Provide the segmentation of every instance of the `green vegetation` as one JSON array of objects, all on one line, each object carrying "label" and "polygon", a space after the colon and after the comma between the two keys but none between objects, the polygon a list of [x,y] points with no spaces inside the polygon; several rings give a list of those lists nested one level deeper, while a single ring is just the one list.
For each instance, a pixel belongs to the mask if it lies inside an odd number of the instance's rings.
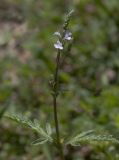
[{"label": "green vegetation", "polygon": [[[0,9],[0,85],[0,142],[0,160],[17,160],[15,159],[26,160],[43,160],[45,159],[52,160],[54,156],[58,159],[58,152],[54,148],[51,143],[40,146],[30,144],[42,143],[45,139],[52,141],[52,137],[48,134],[54,131],[54,123],[52,105],[51,89],[49,85],[55,68],[55,63],[56,51],[53,46],[56,40],[53,33],[59,29],[64,20],[64,16],[71,8],[75,8],[75,12],[72,20],[70,26],[74,38],[73,43],[62,63],[62,69],[60,73],[61,92],[58,101],[58,111],[61,134],[61,140],[64,141],[63,137],[69,133],[69,135],[74,135],[71,140],[67,139],[67,144],[77,145],[82,144],[78,147],[73,147],[69,145],[64,150],[66,160],[119,160],[119,155],[118,150],[119,144],[111,143],[97,143],[89,144],[88,142],[105,139],[116,141],[113,137],[119,138],[119,76],[119,25],[119,0],[114,0],[106,1],[100,0],[80,0],[67,1],[62,0],[58,1],[24,0],[1,0]],[[16,113],[24,115],[25,119],[20,119],[27,126],[35,130],[40,127],[45,136],[40,140],[38,132],[31,132],[28,128],[24,128],[16,123],[3,117],[5,112],[10,113]],[[18,122],[20,117],[13,117]],[[92,129],[96,130],[96,134],[92,132]],[[38,118],[38,122],[33,120]],[[39,120],[40,126],[37,125]],[[78,134],[78,140],[76,140]]]}]

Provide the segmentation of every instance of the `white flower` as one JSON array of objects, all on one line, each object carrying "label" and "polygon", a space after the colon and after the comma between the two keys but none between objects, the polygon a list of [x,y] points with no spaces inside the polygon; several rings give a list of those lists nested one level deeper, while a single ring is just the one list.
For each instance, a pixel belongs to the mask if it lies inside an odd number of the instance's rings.
[{"label": "white flower", "polygon": [[72,33],[68,31],[66,31],[64,38],[64,39],[69,41],[72,40]]},{"label": "white flower", "polygon": [[54,47],[57,49],[63,50],[63,46],[61,42],[58,40],[57,43],[54,44]]},{"label": "white flower", "polygon": [[60,32],[55,32],[54,35],[60,37],[61,37],[61,36]]}]

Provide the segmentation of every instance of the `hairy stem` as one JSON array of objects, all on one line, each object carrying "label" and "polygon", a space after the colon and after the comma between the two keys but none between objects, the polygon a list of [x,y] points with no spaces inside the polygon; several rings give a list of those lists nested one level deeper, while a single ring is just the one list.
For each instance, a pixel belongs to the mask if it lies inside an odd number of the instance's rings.
[{"label": "hairy stem", "polygon": [[60,141],[60,136],[59,125],[58,121],[57,108],[57,100],[59,89],[59,73],[60,59],[60,51],[59,49],[57,54],[56,61],[56,67],[54,77],[54,83],[53,92],[54,90],[53,99],[53,103],[54,113],[54,117],[55,125],[56,133],[57,147],[58,147],[61,159],[64,160],[64,157],[62,145]]}]

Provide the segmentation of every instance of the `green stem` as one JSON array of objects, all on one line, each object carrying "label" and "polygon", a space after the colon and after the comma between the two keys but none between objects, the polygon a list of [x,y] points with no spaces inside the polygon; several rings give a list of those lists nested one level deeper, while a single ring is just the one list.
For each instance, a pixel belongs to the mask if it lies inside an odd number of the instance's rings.
[{"label": "green stem", "polygon": [[59,89],[59,73],[60,59],[60,50],[58,50],[56,61],[56,67],[54,77],[54,83],[53,92],[54,90],[53,99],[53,103],[54,113],[54,117],[55,125],[56,133],[57,147],[58,147],[61,159],[64,160],[64,157],[62,145],[60,141],[60,135],[59,126],[57,112],[57,100]]}]

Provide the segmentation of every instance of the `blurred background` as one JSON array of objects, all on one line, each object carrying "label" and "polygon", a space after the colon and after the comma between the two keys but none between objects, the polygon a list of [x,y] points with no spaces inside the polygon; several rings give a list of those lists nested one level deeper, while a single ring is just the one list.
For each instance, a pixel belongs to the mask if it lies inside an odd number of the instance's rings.
[{"label": "blurred background", "polygon": [[[58,160],[57,153],[53,154],[54,147],[45,145],[36,147],[31,145],[31,142],[38,137],[38,135],[7,119],[3,118],[3,114],[6,112],[11,112],[20,113],[31,119],[38,118],[42,124],[49,122],[54,125],[53,119],[52,98],[50,93],[49,82],[54,70],[55,64],[56,51],[53,46],[56,40],[53,33],[61,28],[64,18],[64,16],[70,9],[75,8],[75,13],[70,25],[71,30],[73,33],[74,40],[72,48],[65,59],[62,68],[60,79],[63,87],[66,91],[62,92],[58,100],[58,109],[61,132],[64,133],[79,132],[91,129],[95,129],[99,131],[105,131],[119,139],[119,0],[45,0],[0,0],[0,160],[52,160],[54,155]],[[103,145],[96,146],[87,144],[80,147],[73,148],[69,146],[65,150],[66,160],[119,160],[119,145],[111,144],[107,146]]]}]

